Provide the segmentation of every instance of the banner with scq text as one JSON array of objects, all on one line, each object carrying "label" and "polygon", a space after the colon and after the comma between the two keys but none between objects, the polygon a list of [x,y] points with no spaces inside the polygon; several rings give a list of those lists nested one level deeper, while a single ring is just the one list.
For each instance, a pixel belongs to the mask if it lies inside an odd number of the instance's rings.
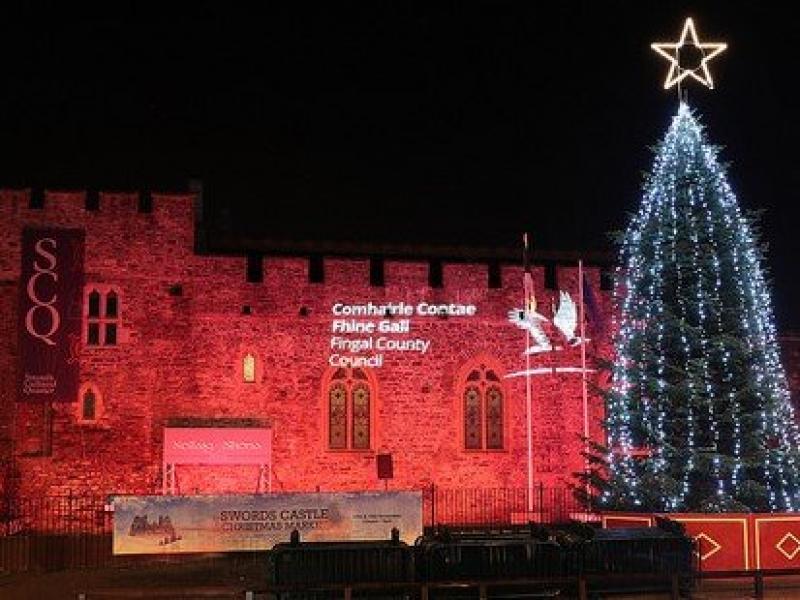
[{"label": "banner with scq text", "polygon": [[71,229],[37,229],[25,228],[22,233],[19,312],[18,324],[19,336],[19,388],[18,399],[22,401],[75,401],[78,393],[79,377],[79,353],[81,341],[82,301],[84,278],[84,231]]},{"label": "banner with scq text", "polygon": [[289,542],[292,530],[299,531],[301,541],[331,541],[390,540],[393,527],[399,529],[401,541],[411,544],[422,534],[422,493],[413,491],[397,492],[349,492],[190,496],[117,496],[113,498],[114,521],[113,536],[113,554],[138,554],[266,550],[281,542]]}]

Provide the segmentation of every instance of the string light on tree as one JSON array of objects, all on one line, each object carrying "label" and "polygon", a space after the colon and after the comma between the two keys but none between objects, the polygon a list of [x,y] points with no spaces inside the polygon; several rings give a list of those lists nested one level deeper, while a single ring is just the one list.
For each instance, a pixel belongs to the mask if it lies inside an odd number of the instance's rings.
[{"label": "string light on tree", "polygon": [[[741,212],[718,157],[718,149],[710,144],[693,111],[682,101],[666,134],[657,147],[653,167],[645,182],[641,206],[620,239],[620,260],[616,274],[615,355],[607,407],[608,448],[604,454],[604,469],[595,470],[591,481],[601,489],[600,501],[609,508],[655,511],[767,511],[800,510],[800,434],[789,399],[788,385],[779,357],[770,296],[754,219]],[[652,45],[672,63],[665,87],[670,87],[689,77],[713,88],[706,63],[725,49],[725,44],[700,44],[690,18],[678,43]],[[698,69],[681,69],[677,54],[688,38],[705,54]]]},{"label": "string light on tree", "polygon": [[800,510],[799,436],[778,351],[771,304],[753,220],[741,212],[716,153],[688,105],[682,102],[671,126],[658,147],[654,166],[645,186],[641,207],[621,240],[620,263],[617,273],[617,336],[607,424],[610,448],[603,500],[608,507],[657,511]]}]

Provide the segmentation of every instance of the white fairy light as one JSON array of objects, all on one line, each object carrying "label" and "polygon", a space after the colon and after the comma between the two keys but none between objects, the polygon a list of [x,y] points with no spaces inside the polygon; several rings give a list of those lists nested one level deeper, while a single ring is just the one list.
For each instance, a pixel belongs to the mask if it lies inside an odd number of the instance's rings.
[{"label": "white fairy light", "polygon": [[[664,84],[664,89],[668,89],[678,84],[689,77],[713,90],[714,84],[707,63],[726,49],[728,44],[722,43],[700,43],[692,18],[687,18],[682,31],[680,39],[677,43],[651,43],[651,48],[670,62],[670,68]],[[684,68],[680,64],[680,51],[687,43],[688,36],[692,39],[688,43],[698,49],[702,55],[701,63],[696,67],[691,69]]]},{"label": "white fairy light", "polygon": [[[618,273],[615,355],[607,432],[612,449],[609,475],[612,488],[602,499],[638,508],[654,491],[641,488],[641,477],[675,482],[653,508],[680,511],[703,499],[697,494],[713,495],[721,507],[733,501],[744,502],[742,483],[753,478],[767,489],[764,501],[770,510],[794,510],[800,508],[798,444],[800,440],[779,355],[770,297],[750,223],[741,213],[713,147],[707,145],[701,127],[683,102],[659,148],[640,206],[623,239]],[[741,339],[744,347],[731,344],[731,338]],[[645,445],[650,452],[636,452]]]}]

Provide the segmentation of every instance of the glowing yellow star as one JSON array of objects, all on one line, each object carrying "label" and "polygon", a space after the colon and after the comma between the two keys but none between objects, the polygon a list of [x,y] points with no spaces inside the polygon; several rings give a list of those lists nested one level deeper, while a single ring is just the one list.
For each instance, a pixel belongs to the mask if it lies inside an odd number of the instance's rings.
[{"label": "glowing yellow star", "polygon": [[[651,48],[665,58],[670,61],[671,65],[663,89],[667,89],[679,83],[687,77],[691,77],[708,88],[713,89],[713,81],[707,63],[727,48],[727,43],[700,43],[692,18],[687,18],[679,41],[673,44],[663,43],[651,43]],[[700,65],[692,69],[682,68],[679,63],[679,53],[681,48],[687,44],[687,36],[691,36],[690,44],[699,50],[702,55]],[[699,75],[698,71],[703,71]]]}]

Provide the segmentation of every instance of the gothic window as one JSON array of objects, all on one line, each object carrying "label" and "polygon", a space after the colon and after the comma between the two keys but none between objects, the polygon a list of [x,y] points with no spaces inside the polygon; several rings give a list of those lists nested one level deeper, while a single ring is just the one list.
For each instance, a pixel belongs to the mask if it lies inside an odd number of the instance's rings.
[{"label": "gothic window", "polygon": [[369,430],[370,422],[370,396],[369,387],[362,383],[353,386],[351,393],[352,397],[352,435],[351,440],[353,449],[369,449],[370,445],[370,434]]},{"label": "gothic window", "polygon": [[325,396],[327,401],[328,423],[328,448],[332,450],[369,450],[372,446],[372,412],[374,408],[374,387],[365,371],[357,368],[352,369],[338,368],[330,377],[327,383]]},{"label": "gothic window", "polygon": [[466,370],[463,382],[461,396],[463,415],[464,447],[468,450],[502,450],[504,446],[504,426],[505,416],[504,412],[505,396],[500,378],[494,369],[488,367],[484,364],[478,364]]},{"label": "gothic window", "polygon": [[111,346],[116,345],[117,341],[117,324],[114,322],[108,322],[105,326],[105,345]]},{"label": "gothic window", "polygon": [[97,423],[101,415],[102,409],[102,399],[98,389],[95,385],[89,383],[80,387],[77,406],[77,418],[80,424],[87,424]]},{"label": "gothic window", "polygon": [[485,393],[486,399],[486,449],[503,449],[503,394],[499,387],[495,386],[488,386]]},{"label": "gothic window", "polygon": [[120,306],[119,295],[117,291],[106,286],[89,286],[86,297],[85,326],[85,338],[87,346],[117,346],[118,338],[120,315]]},{"label": "gothic window", "polygon": [[88,297],[88,316],[91,318],[100,318],[100,293],[96,290],[92,290]]},{"label": "gothic window", "polygon": [[465,445],[467,449],[480,449],[483,447],[482,434],[482,405],[481,392],[479,388],[475,386],[467,386],[464,392],[464,410],[465,432]]},{"label": "gothic window", "polygon": [[87,344],[91,346],[98,346],[100,337],[99,330],[100,326],[99,322],[89,322],[87,329]]},{"label": "gothic window", "polygon": [[84,394],[82,399],[81,416],[81,420],[88,421],[92,421],[96,419],[96,397],[94,393],[90,388]]},{"label": "gothic window", "polygon": [[329,391],[329,447],[332,449],[343,449],[347,448],[347,388],[343,383],[338,382],[330,386]]},{"label": "gothic window", "polygon": [[251,383],[255,382],[256,378],[255,359],[254,355],[249,353],[244,356],[242,364],[243,381],[247,383]]},{"label": "gothic window", "polygon": [[118,315],[118,297],[116,293],[112,289],[106,296],[106,309],[105,316],[110,319],[116,319]]}]

